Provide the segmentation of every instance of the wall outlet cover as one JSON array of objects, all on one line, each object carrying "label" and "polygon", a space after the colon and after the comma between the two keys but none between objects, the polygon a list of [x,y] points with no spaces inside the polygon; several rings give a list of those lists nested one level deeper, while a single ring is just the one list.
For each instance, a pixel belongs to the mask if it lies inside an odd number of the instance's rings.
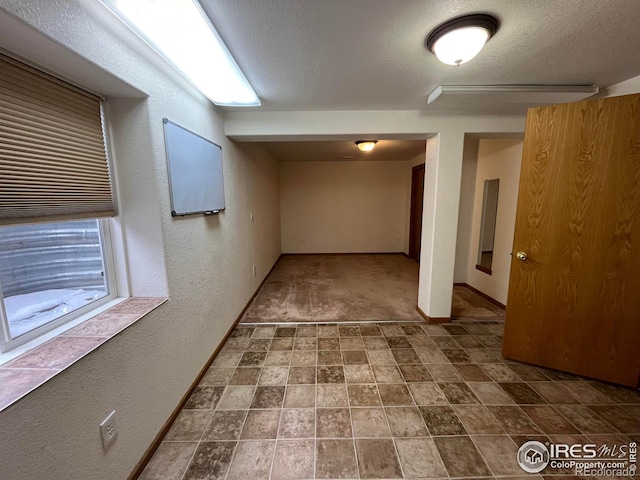
[{"label": "wall outlet cover", "polygon": [[100,430],[103,446],[105,450],[114,442],[117,436],[118,432],[116,426],[115,419],[115,415],[116,411],[114,410],[106,417],[100,425]]}]

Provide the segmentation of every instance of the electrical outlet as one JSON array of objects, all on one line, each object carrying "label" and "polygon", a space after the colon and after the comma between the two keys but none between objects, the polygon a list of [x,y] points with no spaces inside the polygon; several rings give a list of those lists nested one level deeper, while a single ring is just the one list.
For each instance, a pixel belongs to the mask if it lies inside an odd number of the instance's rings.
[{"label": "electrical outlet", "polygon": [[110,445],[114,442],[116,438],[118,433],[115,421],[115,415],[116,411],[114,410],[106,417],[100,425],[100,431],[104,450],[108,449]]}]

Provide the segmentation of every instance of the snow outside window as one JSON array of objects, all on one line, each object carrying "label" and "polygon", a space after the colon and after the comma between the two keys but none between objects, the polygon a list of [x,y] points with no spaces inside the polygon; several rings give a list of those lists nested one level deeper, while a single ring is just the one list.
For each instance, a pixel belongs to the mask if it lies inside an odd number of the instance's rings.
[{"label": "snow outside window", "polygon": [[0,227],[0,297],[2,301],[2,351],[8,350],[86,312],[114,297],[106,268],[110,261],[105,254],[106,221],[94,219],[41,224]]}]

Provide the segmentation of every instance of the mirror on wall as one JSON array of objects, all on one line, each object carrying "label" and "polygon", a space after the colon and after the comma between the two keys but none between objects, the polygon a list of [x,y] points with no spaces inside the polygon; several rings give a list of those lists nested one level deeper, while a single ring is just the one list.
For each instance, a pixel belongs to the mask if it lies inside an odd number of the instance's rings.
[{"label": "mirror on wall", "polygon": [[484,186],[482,212],[477,262],[476,268],[484,273],[491,274],[497,214],[499,185],[499,179],[489,179],[484,181]]}]

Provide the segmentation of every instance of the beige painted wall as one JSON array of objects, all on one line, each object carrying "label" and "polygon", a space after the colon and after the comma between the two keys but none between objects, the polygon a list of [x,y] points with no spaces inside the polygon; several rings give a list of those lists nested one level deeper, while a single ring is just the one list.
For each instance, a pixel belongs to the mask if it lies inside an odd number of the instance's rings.
[{"label": "beige painted wall", "polygon": [[[473,209],[467,261],[467,274],[466,283],[488,295],[501,303],[506,304],[514,230],[523,141],[519,139],[484,139],[479,141],[475,182]],[[477,262],[482,210],[484,180],[500,178],[492,272],[491,276],[474,268]]]},{"label": "beige painted wall", "polygon": [[427,144],[426,183],[423,219],[423,232],[418,304],[427,315],[438,318],[450,316],[454,274],[464,139],[466,135],[521,134],[524,128],[524,115],[518,114],[490,115],[454,114],[439,114],[424,110],[402,111],[398,110],[326,111],[305,111],[273,112],[234,110],[225,113],[225,134],[239,141],[316,140],[359,138],[374,136],[394,136],[405,138],[420,138],[429,137]]},{"label": "beige painted wall", "polygon": [[278,163],[279,171],[282,253],[350,253],[373,252],[401,252],[405,249],[406,186],[407,161],[374,162],[370,161],[349,161],[341,162],[329,161],[324,162],[282,162]]},{"label": "beige painted wall", "polygon": [[[66,46],[80,59],[91,59],[83,73],[94,76],[98,85],[103,68],[148,94],[147,98],[109,98],[107,104],[118,190],[119,218],[125,236],[132,293],[140,295],[169,295],[171,300],[0,414],[0,477],[4,479],[110,480],[127,478],[281,252],[276,161],[258,147],[239,146],[225,137],[221,112],[178,75],[167,71],[144,55],[125,46],[113,29],[89,10],[99,3],[70,0],[28,2],[7,0],[1,6],[54,39],[50,44],[52,54]],[[227,210],[221,215],[206,217],[199,215],[171,218],[162,122],[165,116],[222,145]],[[119,435],[110,449],[103,452],[98,425],[112,409],[116,410]],[[258,274],[252,277],[251,269],[255,263]],[[251,223],[249,212],[255,212],[255,221]]]}]

